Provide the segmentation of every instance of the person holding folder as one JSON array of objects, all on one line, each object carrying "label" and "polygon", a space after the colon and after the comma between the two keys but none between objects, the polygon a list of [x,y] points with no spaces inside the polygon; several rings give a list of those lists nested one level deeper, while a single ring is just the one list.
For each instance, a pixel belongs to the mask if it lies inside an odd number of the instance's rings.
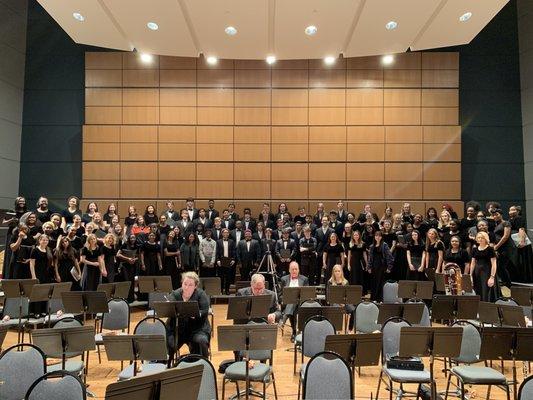
[{"label": "person holding folder", "polygon": [[[182,282],[181,287],[170,294],[170,301],[197,301],[199,309],[199,315],[185,318],[179,318],[179,320],[171,319],[169,322],[171,327],[177,323],[177,346],[175,350],[179,350],[184,344],[188,345],[191,354],[198,354],[208,358],[209,350],[209,344],[211,332],[211,327],[208,318],[208,314],[210,306],[210,301],[208,296],[203,290],[198,287],[199,281],[199,277],[195,272],[189,271],[183,273],[181,277]],[[174,343],[172,329],[169,337],[170,343]]]}]

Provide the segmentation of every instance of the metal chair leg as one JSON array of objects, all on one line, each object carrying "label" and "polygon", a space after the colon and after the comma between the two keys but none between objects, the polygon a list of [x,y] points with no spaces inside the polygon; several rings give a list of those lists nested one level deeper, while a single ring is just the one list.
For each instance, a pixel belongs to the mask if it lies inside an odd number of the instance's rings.
[{"label": "metal chair leg", "polygon": [[383,373],[383,369],[382,371],[381,369],[380,374],[378,381],[378,385],[376,395],[376,399],[379,399],[379,394],[381,383]]},{"label": "metal chair leg", "polygon": [[452,378],[451,372],[448,376],[447,381],[447,383],[445,395],[445,400],[447,400],[448,396],[449,389],[451,382],[451,376]]},{"label": "metal chair leg", "polygon": [[460,387],[461,393],[461,400],[465,400],[464,384],[462,380],[460,381],[461,389]]},{"label": "metal chair leg", "polygon": [[223,376],[222,387],[222,400],[226,399],[225,398],[225,386],[226,380]]},{"label": "metal chair leg", "polygon": [[393,383],[391,379],[389,379],[389,399],[392,400],[393,400]]},{"label": "metal chair leg", "polygon": [[276,384],[275,379],[273,371],[271,374],[273,387],[274,389],[275,399],[277,400],[278,397],[277,392]]},{"label": "metal chair leg", "polygon": [[491,385],[488,385],[487,394],[487,395],[486,399],[489,400],[490,398],[491,389]]},{"label": "metal chair leg", "polygon": [[[510,400],[510,389],[508,384],[507,383],[506,388],[507,400]],[[516,391],[514,394],[514,395],[516,399],[517,394]]]}]

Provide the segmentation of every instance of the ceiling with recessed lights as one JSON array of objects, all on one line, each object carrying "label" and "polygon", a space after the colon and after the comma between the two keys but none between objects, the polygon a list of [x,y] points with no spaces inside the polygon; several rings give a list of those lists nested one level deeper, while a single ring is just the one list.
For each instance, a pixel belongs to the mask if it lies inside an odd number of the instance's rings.
[{"label": "ceiling with recessed lights", "polygon": [[423,50],[469,43],[510,0],[253,0],[68,0],[37,0],[71,37],[77,43],[128,51],[135,49],[143,53],[163,55],[194,57],[202,54],[219,58],[242,59],[265,59],[269,56],[279,59],[312,59],[337,56],[342,53],[346,57],[378,55],[404,52],[408,50]]}]

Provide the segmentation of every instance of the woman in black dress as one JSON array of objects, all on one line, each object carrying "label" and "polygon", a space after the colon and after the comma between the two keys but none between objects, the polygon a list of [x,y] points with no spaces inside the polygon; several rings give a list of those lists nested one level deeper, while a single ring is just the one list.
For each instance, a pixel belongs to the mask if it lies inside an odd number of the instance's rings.
[{"label": "woman in black dress", "polygon": [[348,264],[350,272],[349,279],[351,285],[362,285],[365,295],[368,291],[368,281],[365,277],[367,268],[367,263],[368,259],[367,254],[367,247],[363,241],[359,231],[355,230],[352,234],[352,238],[348,245]]},{"label": "woman in black dress", "polygon": [[70,242],[73,248],[76,250],[78,259],[81,255],[81,250],[83,247],[85,242],[84,241],[85,238],[80,237],[76,235],[76,230],[71,228],[72,227],[68,227],[65,235],[60,236],[62,237],[66,237]]},{"label": "woman in black dress", "polygon": [[161,249],[159,244],[156,240],[156,236],[154,232],[150,232],[147,236],[147,240],[142,245],[140,256],[141,264],[141,269],[144,275],[151,276],[160,275],[162,270]]},{"label": "woman in black dress", "polygon": [[368,264],[368,268],[371,275],[371,299],[374,301],[383,301],[383,287],[393,267],[393,257],[387,244],[382,239],[382,231],[376,231],[374,235],[374,241],[369,250]]},{"label": "woman in black dress", "polygon": [[118,219],[118,215],[116,210],[116,206],[114,203],[110,203],[108,207],[107,211],[103,216],[103,218],[106,223],[107,224],[112,226],[112,221],[114,217],[117,217]]},{"label": "woman in black dress", "polygon": [[20,219],[27,211],[26,201],[24,197],[17,197],[14,202],[14,208],[12,216],[6,216],[4,220],[0,221],[2,225],[8,225],[8,228],[6,237],[3,268],[3,278],[6,279],[13,278],[13,272],[11,268],[12,263],[15,264],[15,260],[12,259],[12,251],[9,244],[13,243],[12,236],[13,232],[17,227],[20,221]]},{"label": "woman in black dress", "polygon": [[190,232],[186,237],[186,241],[180,246],[180,256],[182,269],[185,271],[191,271],[198,272],[201,262],[199,254],[199,246],[198,241],[194,233]]},{"label": "woman in black dress", "polygon": [[492,215],[495,225],[494,232],[495,240],[494,251],[497,252],[498,275],[504,286],[511,287],[511,275],[516,276],[516,269],[510,257],[514,246],[511,237],[511,224],[507,221],[503,220],[502,215],[502,209],[497,209],[493,211]]},{"label": "woman in black dress", "polygon": [[[49,283],[54,282],[56,277],[59,278],[56,270],[54,271],[52,251],[48,247],[48,237],[45,235],[41,235],[38,240],[38,244],[32,249],[30,256],[30,265],[31,279],[38,279],[40,284]],[[46,313],[47,307],[47,301],[39,302],[32,303],[33,307],[33,312],[36,314]]]},{"label": "woman in black dress", "polygon": [[514,241],[515,247],[514,263],[516,267],[517,276],[515,279],[521,282],[529,283],[533,282],[533,254],[531,242],[527,235],[525,219],[521,215],[521,207],[514,205],[509,208],[509,221],[511,225],[512,240]]},{"label": "woman in black dress", "polygon": [[35,212],[38,220],[40,224],[44,224],[46,222],[50,221],[50,218],[52,214],[48,207],[48,200],[46,197],[40,196],[36,204],[36,208]]},{"label": "woman in black dress", "polygon": [[121,247],[117,253],[117,258],[120,262],[119,269],[122,280],[131,282],[130,290],[128,296],[128,302],[130,303],[134,301],[135,276],[139,276],[139,252],[135,235],[130,235],[125,243]]},{"label": "woman in black dress", "polygon": [[332,270],[334,265],[339,264],[342,266],[345,264],[345,254],[343,246],[339,241],[336,233],[331,233],[328,239],[328,243],[324,246],[323,253],[323,260],[324,280],[326,282],[330,279]]},{"label": "woman in black dress", "polygon": [[73,224],[73,217],[78,214],[81,218],[82,213],[79,207],[79,199],[75,196],[70,196],[67,201],[67,208],[61,212],[62,220],[61,225],[63,229],[69,224]]},{"label": "woman in black dress", "polygon": [[435,273],[442,273],[442,268],[444,252],[444,245],[440,239],[437,230],[434,228],[429,228],[427,235],[425,249],[425,258],[424,271],[427,277],[432,281]]},{"label": "woman in black dress", "polygon": [[76,251],[72,246],[70,241],[67,237],[63,237],[59,242],[58,246],[55,250],[54,257],[55,268],[59,276],[55,278],[59,282],[72,282],[71,290],[80,290],[81,288],[78,281],[76,281],[71,273],[72,268],[76,269],[78,276],[81,276],[81,271],[76,255]]},{"label": "woman in black dress", "polygon": [[111,283],[115,282],[116,270],[117,270],[116,263],[116,258],[117,250],[116,246],[115,237],[113,234],[107,234],[104,238],[104,242],[101,248],[106,275],[102,280],[102,282],[107,283]]},{"label": "woman in black dress", "polygon": [[463,244],[462,235],[460,230],[459,229],[459,221],[455,219],[452,219],[449,223],[448,227],[449,229],[443,233],[442,238],[443,243],[446,249],[450,249],[450,245],[451,237],[456,236],[460,238],[461,244],[462,246]]},{"label": "woman in black dress", "polygon": [[429,228],[437,228],[439,223],[437,212],[437,211],[434,207],[430,207],[427,209],[426,216],[426,224],[427,222]]},{"label": "woman in black dress", "polygon": [[156,210],[154,205],[150,204],[146,208],[144,215],[145,225],[149,225],[153,223],[158,224],[159,220],[157,216]]},{"label": "woman in black dress", "polygon": [[58,244],[59,233],[58,230],[54,230],[54,225],[52,222],[48,221],[42,225],[42,233],[49,237],[49,242],[48,246],[52,251],[53,252],[56,248]]},{"label": "woman in black dress", "polygon": [[497,269],[496,254],[494,250],[490,245],[489,238],[486,232],[479,232],[476,236],[477,247],[474,247],[472,251],[472,259],[468,273],[472,275],[473,286],[476,294],[480,296],[480,301],[490,302],[494,302],[501,297],[501,293],[497,277]]},{"label": "woman in black dress", "polygon": [[166,238],[169,232],[172,228],[167,222],[167,216],[164,214],[160,214],[159,219],[158,230],[160,234],[161,241],[164,241],[164,238]]},{"label": "woman in black dress", "polygon": [[97,243],[97,237],[93,234],[89,234],[87,237],[86,242],[81,252],[80,262],[83,266],[82,277],[82,289],[86,291],[96,291],[98,286],[101,282],[101,278],[106,276],[106,271],[104,267],[103,255]]},{"label": "woman in black dress", "polygon": [[176,234],[173,230],[168,232],[165,243],[164,250],[164,256],[163,260],[164,274],[170,276],[172,281],[172,286],[174,290],[180,287],[180,275],[181,271],[179,259],[180,252],[179,251],[180,246],[178,240],[177,242]]},{"label": "woman in black dress", "polygon": [[81,215],[75,214],[72,219],[71,223],[67,225],[71,227],[70,228],[75,230],[77,236],[82,237],[85,233],[85,229],[82,225]]},{"label": "woman in black dress", "polygon": [[10,267],[10,279],[30,279],[31,275],[29,265],[30,256],[32,247],[35,243],[35,239],[29,235],[29,228],[24,224],[19,224],[18,228],[13,231],[11,235],[11,243],[8,245],[12,253],[10,257],[11,266]]},{"label": "woman in black dress", "polygon": [[368,249],[372,244],[374,239],[375,228],[371,225],[363,225],[362,239]]},{"label": "woman in black dress", "polygon": [[[128,209],[128,214],[125,218],[124,223],[126,227],[127,234],[129,235],[131,232],[132,227],[137,223],[137,221],[138,215],[135,207],[131,205],[130,205]],[[144,217],[143,220],[144,222]]]},{"label": "woman in black dress", "polygon": [[[349,247],[349,243],[351,242],[352,238],[352,225],[349,223],[345,223],[343,227],[344,228],[340,238],[340,240],[343,245],[345,252],[346,257],[348,257]],[[346,277],[349,275],[348,265],[346,265],[346,268],[344,272]]]},{"label": "woman in black dress", "polygon": [[424,268],[424,244],[418,230],[414,230],[411,232],[410,239],[407,245],[407,252],[408,268],[405,280],[425,280],[425,276],[423,272]]},{"label": "woman in black dress", "polygon": [[93,218],[96,212],[98,212],[98,207],[96,203],[94,202],[89,202],[87,206],[86,211],[82,216],[82,221],[83,225],[87,224],[93,221]]},{"label": "woman in black dress", "polygon": [[452,236],[450,239],[450,248],[445,251],[444,256],[444,263],[454,263],[460,267],[462,275],[467,270],[471,260],[466,250],[461,247],[461,241],[459,236]]}]

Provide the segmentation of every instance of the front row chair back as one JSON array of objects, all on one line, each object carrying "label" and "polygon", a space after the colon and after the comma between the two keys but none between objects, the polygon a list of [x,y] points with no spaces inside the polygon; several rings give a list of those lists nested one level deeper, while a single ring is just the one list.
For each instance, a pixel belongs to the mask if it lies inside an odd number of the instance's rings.
[{"label": "front row chair back", "polygon": [[312,357],[318,353],[323,352],[325,348],[325,342],[327,335],[335,335],[335,329],[332,323],[327,318],[320,316],[313,316],[306,321],[302,335],[302,362],[304,356]]},{"label": "front row chair back", "polygon": [[392,281],[388,281],[384,284],[383,289],[383,303],[401,303],[402,299],[398,297],[398,282]]},{"label": "front row chair back", "polygon": [[399,354],[400,336],[401,328],[411,326],[411,324],[407,321],[402,318],[394,317],[390,318],[383,324],[382,329],[383,336],[382,337],[382,356],[385,361],[387,356],[395,356]]},{"label": "front row chair back", "polygon": [[53,372],[50,372],[42,376],[35,381],[28,390],[24,399],[29,400],[86,400],[86,390],[85,386],[78,377],[66,371],[57,371]]},{"label": "front row chair back", "polygon": [[18,400],[23,399],[26,393],[33,383],[46,372],[46,358],[44,354],[38,347],[31,344],[17,344],[6,349],[0,356],[0,375],[2,382],[0,385],[0,399],[5,400]]},{"label": "front row chair back", "polygon": [[129,330],[130,316],[130,309],[128,303],[124,299],[116,298],[108,300],[108,305],[109,311],[103,314],[101,327],[100,332],[102,329],[113,330]]},{"label": "front row chair back", "polygon": [[153,334],[154,335],[164,335],[166,338],[167,332],[166,327],[163,321],[159,318],[149,317],[145,317],[144,319],[140,320],[137,324],[134,329],[134,334],[147,335]]},{"label": "front row chair back", "polygon": [[303,399],[307,400],[322,399],[354,399],[353,386],[353,376],[347,363],[344,359],[334,352],[323,351],[314,355],[308,363],[305,372],[303,384]]},{"label": "front row chair back", "polygon": [[533,399],[533,375],[530,376],[524,380],[520,386],[518,393],[518,400],[524,400]]},{"label": "front row chair back", "polygon": [[471,364],[479,362],[480,351],[481,347],[481,336],[477,327],[470,322],[465,320],[459,320],[454,322],[452,326],[460,326],[463,330],[460,354],[457,358],[452,359],[453,362],[465,364]]},{"label": "front row chair back", "polygon": [[198,365],[202,365],[204,366],[200,388],[197,400],[218,400],[217,379],[214,367],[208,359],[200,355],[194,354],[189,354],[179,358],[176,365],[179,369],[191,367]]},{"label": "front row chair back", "polygon": [[371,302],[360,302],[357,306],[354,312],[355,314],[355,327],[356,332],[363,333],[371,333],[381,329],[381,325],[377,323],[379,312],[379,307],[375,303]]}]

